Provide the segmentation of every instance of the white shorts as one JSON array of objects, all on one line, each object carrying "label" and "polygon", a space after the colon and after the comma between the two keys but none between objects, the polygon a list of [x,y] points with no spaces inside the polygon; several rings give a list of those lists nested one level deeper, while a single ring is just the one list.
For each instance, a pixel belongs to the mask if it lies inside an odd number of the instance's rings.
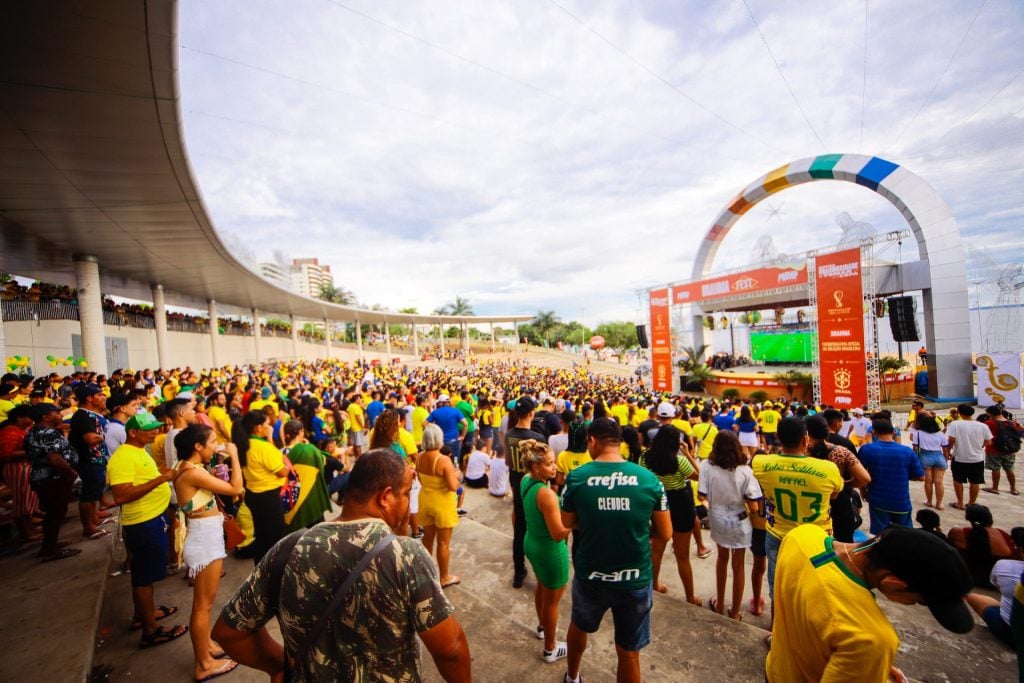
[{"label": "white shorts", "polygon": [[745,507],[735,508],[709,506],[709,512],[710,532],[712,540],[718,545],[731,549],[746,548],[750,547],[752,538],[752,525],[749,517],[739,518],[745,511]]},{"label": "white shorts", "polygon": [[350,445],[362,447],[366,445],[367,441],[367,431],[349,431]]},{"label": "white shorts", "polygon": [[756,432],[739,432],[738,436],[740,445],[746,447],[756,448],[759,444],[758,436]]},{"label": "white shorts", "polygon": [[223,517],[220,513],[214,516],[187,519],[187,530],[183,552],[183,561],[188,569],[188,577],[194,578],[211,563],[226,557],[223,526]]},{"label": "white shorts", "polygon": [[419,492],[422,487],[422,485],[417,476],[414,476],[412,486],[410,498],[410,505],[409,510],[410,514],[414,514],[418,513],[419,503]]}]

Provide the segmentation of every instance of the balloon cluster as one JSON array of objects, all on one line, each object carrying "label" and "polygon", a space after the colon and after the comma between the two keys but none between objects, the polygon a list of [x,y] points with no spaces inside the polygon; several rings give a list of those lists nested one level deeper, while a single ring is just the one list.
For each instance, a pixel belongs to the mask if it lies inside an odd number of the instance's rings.
[{"label": "balloon cluster", "polygon": [[6,359],[6,365],[9,371],[13,372],[13,371],[26,368],[30,365],[31,359],[27,356],[14,355]]},{"label": "balloon cluster", "polygon": [[88,367],[88,363],[84,357],[69,356],[65,358],[49,355],[45,357],[49,363],[50,367],[56,367],[59,365],[80,367],[84,368]]}]

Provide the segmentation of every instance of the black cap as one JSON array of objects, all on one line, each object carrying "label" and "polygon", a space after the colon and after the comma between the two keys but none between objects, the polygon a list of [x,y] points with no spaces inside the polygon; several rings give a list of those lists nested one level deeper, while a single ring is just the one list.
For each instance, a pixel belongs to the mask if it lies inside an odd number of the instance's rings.
[{"label": "black cap", "polygon": [[869,551],[872,564],[890,571],[907,584],[908,590],[920,594],[934,617],[944,628],[955,633],[967,633],[974,627],[974,620],[963,598],[974,588],[970,573],[960,554],[954,547],[927,531],[902,527],[893,527],[883,532]]},{"label": "black cap", "polygon": [[530,396],[522,396],[516,401],[514,409],[518,416],[524,417],[536,409],[536,403]]},{"label": "black cap", "polygon": [[39,421],[46,415],[51,412],[60,412],[61,409],[56,405],[49,403],[40,403],[32,406],[32,417],[34,421]]},{"label": "black cap", "polygon": [[101,393],[102,393],[102,389],[98,385],[89,383],[91,384],[82,384],[75,389],[75,395],[79,402],[83,401],[88,397]]}]

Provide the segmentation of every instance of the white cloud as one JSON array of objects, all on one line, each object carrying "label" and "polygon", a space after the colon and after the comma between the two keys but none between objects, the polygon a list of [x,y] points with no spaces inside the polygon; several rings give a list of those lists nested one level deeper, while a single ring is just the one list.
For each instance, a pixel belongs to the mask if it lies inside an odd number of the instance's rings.
[{"label": "white cloud", "polygon": [[[213,220],[222,233],[240,235],[261,259],[282,247],[294,256],[314,255],[331,264],[338,282],[367,302],[429,311],[459,295],[469,298],[478,312],[528,313],[553,307],[565,320],[586,315],[587,322],[636,317],[636,289],[689,277],[696,248],[715,215],[741,188],[776,166],[825,151],[878,154],[910,168],[944,194],[969,243],[998,235],[997,259],[1022,260],[1021,230],[1024,81],[1024,54],[1018,40],[1024,26],[1021,5],[988,2],[964,39],[978,5],[958,2],[868,2],[866,63],[863,3],[749,3],[756,19],[810,125],[793,100],[742,4],[557,0],[578,22],[552,3],[340,1],[355,12],[323,0],[281,4],[245,1],[210,3],[188,0],[180,6],[181,77],[188,147]],[[743,266],[757,237],[772,233],[780,252],[799,252],[838,240],[834,216],[843,210],[884,232],[901,226],[899,215],[882,198],[859,187],[817,182],[774,197],[747,214],[722,245],[715,268]]]}]

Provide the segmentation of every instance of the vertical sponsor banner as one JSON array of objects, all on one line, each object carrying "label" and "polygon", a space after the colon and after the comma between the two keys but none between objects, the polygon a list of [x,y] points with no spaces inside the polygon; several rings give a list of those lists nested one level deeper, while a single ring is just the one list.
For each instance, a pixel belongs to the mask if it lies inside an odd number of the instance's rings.
[{"label": "vertical sponsor banner", "polygon": [[672,391],[673,375],[669,308],[670,300],[668,288],[650,291],[650,340],[653,389],[657,391]]},{"label": "vertical sponsor banner", "polygon": [[864,325],[861,252],[859,247],[816,257],[815,272],[815,284],[818,302],[817,311],[819,334],[819,348],[821,395],[822,403],[840,408],[850,408],[867,403],[867,373]]},{"label": "vertical sponsor banner", "polygon": [[985,407],[1001,403],[1009,410],[1020,410],[1024,405],[1024,396],[1022,396],[1022,365],[1024,365],[1024,354],[1009,353],[990,353],[977,355],[977,374],[978,404]]}]

